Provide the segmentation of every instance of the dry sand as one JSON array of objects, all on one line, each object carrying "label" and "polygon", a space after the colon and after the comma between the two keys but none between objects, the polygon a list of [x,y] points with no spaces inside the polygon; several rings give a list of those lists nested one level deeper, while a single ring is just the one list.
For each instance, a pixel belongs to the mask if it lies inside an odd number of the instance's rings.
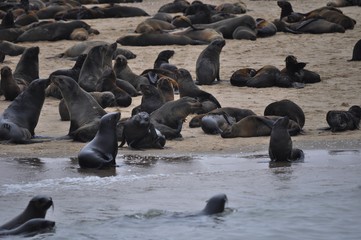
[{"label": "dry sand", "polygon": [[[324,132],[316,129],[328,126],[325,119],[327,111],[336,109],[347,110],[350,105],[361,105],[360,85],[360,70],[361,62],[347,62],[351,57],[354,44],[361,38],[361,7],[349,7],[341,9],[345,14],[353,18],[358,22],[353,30],[349,30],[343,33],[316,35],[307,34],[299,35],[280,33],[268,38],[260,38],[255,41],[237,40],[227,40],[221,55],[221,83],[211,86],[201,86],[201,88],[212,93],[224,107],[228,106],[250,109],[262,116],[265,107],[271,102],[287,98],[297,103],[305,111],[306,121],[304,128],[304,134],[292,138],[294,146],[305,149],[318,148],[333,149],[360,148],[361,138],[360,130],[338,133]],[[182,129],[183,140],[177,140],[167,141],[165,149],[140,151],[132,150],[126,147],[119,149],[118,155],[128,154],[151,155],[225,154],[261,151],[267,152],[269,137],[223,139],[219,136],[206,135],[200,128],[192,129],[188,127],[188,122],[185,122]],[[265,88],[261,89],[247,88],[240,88],[231,86],[229,80],[233,72],[239,68],[248,67],[258,68],[270,64],[283,69],[285,57],[291,54],[296,56],[299,61],[308,62],[307,69],[318,72],[321,76],[322,82],[306,86],[302,89]],[[124,47],[137,54],[137,58],[129,61],[130,68],[136,73],[141,73],[144,69],[152,67],[154,61],[159,52],[166,49],[173,49],[176,53],[171,62],[179,67],[187,68],[195,78],[195,63],[199,54],[206,46],[154,46],[150,47]],[[38,144],[20,145],[0,145],[0,157],[75,157],[84,144],[70,141],[53,141]],[[147,17],[104,19],[90,20],[86,21],[94,28],[100,30],[100,35],[90,37],[89,40],[104,40],[112,43],[119,37],[133,32],[138,23],[142,22]],[[61,52],[76,43],[75,41],[59,41],[57,42],[45,42],[27,43],[21,44],[28,47],[36,45],[40,47],[40,77],[45,78],[54,70],[71,67],[74,62],[64,59],[47,59]],[[35,131],[37,135],[58,137],[68,134],[69,122],[60,121],[57,99],[47,98],[42,110],[38,125]],[[248,14],[256,18],[260,17],[271,20],[279,17],[280,10],[275,1],[244,1],[249,9]],[[292,1],[295,11],[306,12],[326,5],[327,1],[313,0],[306,1]],[[128,5],[142,7],[150,14],[155,14],[160,6],[171,1],[159,0],[145,0],[141,3]],[[122,117],[129,117],[132,107],[139,105],[141,97],[135,97],[131,106],[120,109]],[[14,69],[20,57],[7,57],[5,62],[1,66],[9,66]],[[1,97],[0,103],[1,112],[10,104]],[[217,4],[225,1],[204,1],[206,3]],[[107,111],[115,111],[115,108],[108,108]],[[190,120],[192,115],[186,119]]]}]

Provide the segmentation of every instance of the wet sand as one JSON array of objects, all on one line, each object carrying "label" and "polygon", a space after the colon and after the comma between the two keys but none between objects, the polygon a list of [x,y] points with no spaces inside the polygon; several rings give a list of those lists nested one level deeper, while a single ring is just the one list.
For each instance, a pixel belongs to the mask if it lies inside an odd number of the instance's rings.
[{"label": "wet sand", "polygon": [[[337,33],[318,35],[307,34],[299,35],[280,33],[268,38],[260,38],[255,41],[237,40],[226,40],[226,45],[221,52],[221,83],[210,86],[201,86],[201,88],[213,94],[224,107],[237,107],[251,109],[258,115],[262,115],[265,107],[272,102],[287,98],[297,103],[305,111],[306,121],[304,128],[304,134],[292,138],[295,147],[307,149],[319,148],[330,149],[337,149],[360,148],[361,142],[360,131],[351,131],[339,133],[324,132],[317,129],[327,127],[326,114],[329,110],[347,110],[351,105],[361,105],[360,85],[361,86],[359,75],[361,62],[348,62],[352,55],[353,46],[361,37],[361,13],[359,7],[349,7],[341,9],[345,14],[353,18],[358,22],[353,30],[348,30],[344,33]],[[192,116],[189,116],[183,126],[182,133],[184,139],[167,141],[164,150],[152,150],[136,151],[126,147],[119,149],[118,155],[134,154],[145,155],[225,154],[245,152],[266,151],[268,147],[269,137],[223,139],[219,136],[207,135],[199,128],[195,129],[188,128],[188,123]],[[260,68],[265,65],[273,65],[279,68],[284,68],[284,59],[291,54],[296,56],[299,61],[307,62],[307,69],[318,72],[321,76],[322,82],[307,85],[302,89],[262,88],[264,89],[240,88],[231,86],[229,80],[233,72],[240,68],[247,67]],[[141,47],[122,47],[133,51],[138,57],[128,62],[134,72],[139,74],[145,69],[152,67],[154,61],[159,52],[166,49],[172,49],[176,52],[170,62],[182,68],[187,68],[195,79],[195,65],[198,55],[207,46],[163,46]],[[76,156],[84,143],[61,140],[27,145],[0,145],[0,157],[71,157]],[[56,69],[70,68],[75,62],[66,59],[50,58],[72,46],[77,41],[23,43],[22,46],[40,46],[40,77],[45,78]],[[147,17],[135,18],[86,20],[92,27],[100,31],[100,35],[92,36],[88,40],[104,40],[112,43],[119,37],[133,32],[138,23],[142,22]],[[58,112],[59,99],[47,98],[43,107],[37,128],[35,129],[36,135],[56,137],[67,135],[70,123],[61,121]],[[260,17],[271,20],[279,17],[280,10],[275,1],[244,1],[249,8],[248,14],[256,18]],[[309,0],[311,1],[292,1],[294,10],[300,12],[306,12],[326,5],[327,1]],[[128,5],[141,7],[151,15],[156,13],[160,6],[170,1],[161,0],[149,1],[145,0],[141,3]],[[120,110],[122,117],[129,117],[133,107],[139,105],[141,97],[133,97],[133,104],[126,108],[107,108],[108,112]],[[14,69],[20,57],[7,57],[5,61],[0,67],[9,66]],[[0,112],[10,104],[1,96],[0,101]],[[222,3],[224,1],[203,1],[212,4]]]}]

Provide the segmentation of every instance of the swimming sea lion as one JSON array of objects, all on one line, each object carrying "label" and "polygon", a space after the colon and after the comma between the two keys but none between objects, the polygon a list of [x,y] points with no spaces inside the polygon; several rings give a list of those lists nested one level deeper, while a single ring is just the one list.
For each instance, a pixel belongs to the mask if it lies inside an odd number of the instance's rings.
[{"label": "swimming sea lion", "polygon": [[210,215],[214,214],[221,213],[224,211],[225,207],[225,205],[228,200],[227,196],[224,194],[217,194],[209,199],[205,207],[201,212],[200,214],[203,215]]},{"label": "swimming sea lion", "polygon": [[270,137],[269,150],[269,156],[271,161],[280,162],[285,162],[295,160],[301,160],[299,159],[293,159],[294,156],[303,157],[303,151],[299,149],[293,149],[292,142],[291,138],[288,131],[289,118],[286,116],[278,119],[273,125]]},{"label": "swimming sea lion", "polygon": [[4,230],[0,229],[0,236],[10,236],[17,235],[32,236],[39,233],[43,233],[45,232],[53,229],[55,225],[55,222],[53,221],[46,220],[42,218],[33,218],[21,225],[16,228],[9,230]]},{"label": "swimming sea lion", "polygon": [[349,61],[361,61],[361,39],[359,40],[358,40],[356,44],[354,46],[353,50],[352,59],[348,60]]},{"label": "swimming sea lion", "polygon": [[23,212],[9,221],[4,224],[0,226],[0,230],[7,230],[14,229],[25,223],[31,219],[38,218],[45,218],[47,210],[52,206],[53,206],[53,202],[51,197],[46,196],[42,195],[37,195],[30,200],[27,206]]},{"label": "swimming sea lion", "polygon": [[202,106],[200,102],[194,98],[190,97],[181,97],[180,99],[173,101],[167,102],[159,108],[150,114],[151,121],[156,129],[157,129],[164,135],[166,139],[172,139],[182,137],[180,133],[182,128],[183,123],[186,117],[190,114],[200,110]]},{"label": "swimming sea lion", "polygon": [[45,98],[45,89],[49,83],[49,79],[38,79],[31,82],[29,86],[19,95],[18,95],[3,113],[0,117],[0,140],[4,140],[9,142],[18,143],[29,143],[35,134],[34,130],[35,130]]},{"label": "swimming sea lion", "polygon": [[91,95],[80,87],[72,78],[65,76],[60,75],[52,76],[51,80],[60,90],[67,106],[69,111],[71,121],[68,136],[76,141],[85,142],[92,140],[96,134],[98,130],[100,122],[101,117],[107,113],[97,102]]},{"label": "swimming sea lion", "polygon": [[290,100],[286,99],[283,100],[277,101],[270,104],[265,108],[264,113],[265,116],[271,115],[276,116],[286,116],[290,119],[298,123],[302,129],[305,123],[305,116],[303,110],[297,104]]},{"label": "swimming sea lion", "polygon": [[197,59],[196,64],[196,80],[198,84],[203,85],[208,85],[212,84],[215,80],[220,81],[219,70],[220,72],[220,54],[222,49],[225,45],[225,40],[223,39],[221,40],[215,40],[208,45],[200,54]]},{"label": "swimming sea lion", "polygon": [[112,113],[107,113],[101,117],[99,127],[97,132],[94,138],[81,149],[78,155],[79,164],[81,168],[95,168],[99,169],[112,167],[116,167],[116,156],[118,152],[118,143],[117,139],[116,126],[120,118],[120,112],[114,112]]},{"label": "swimming sea lion", "polygon": [[359,125],[361,116],[361,110],[360,106],[359,106],[354,105],[350,107],[348,111],[328,111],[326,116],[326,120],[330,127],[330,130],[334,132],[342,131],[359,129]]},{"label": "swimming sea lion", "polygon": [[13,74],[14,78],[26,81],[29,85],[34,79],[39,79],[39,53],[40,49],[36,46],[37,47],[30,47],[25,50],[22,55],[18,63],[17,64]]},{"label": "swimming sea lion", "polygon": [[128,146],[135,149],[143,149],[150,148],[163,149],[166,142],[165,136],[158,130],[154,126],[150,121],[150,117],[148,113],[144,112],[140,112],[130,117],[132,118],[127,119],[124,123],[122,134],[122,141],[119,147],[122,147],[127,141]]},{"label": "swimming sea lion", "polygon": [[1,77],[0,88],[7,101],[12,101],[26,88],[27,84],[28,83],[23,82],[18,84],[13,77],[12,72],[12,71],[9,67],[5,66],[6,67],[1,68]]}]

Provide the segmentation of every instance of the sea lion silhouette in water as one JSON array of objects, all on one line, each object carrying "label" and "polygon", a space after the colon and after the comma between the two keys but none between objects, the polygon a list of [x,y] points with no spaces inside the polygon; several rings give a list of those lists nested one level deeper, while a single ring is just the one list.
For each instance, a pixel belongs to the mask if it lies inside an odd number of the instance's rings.
[{"label": "sea lion silhouette in water", "polygon": [[125,121],[124,124],[122,134],[123,138],[120,147],[122,147],[127,141],[128,146],[135,149],[140,149],[151,148],[162,149],[166,142],[165,136],[161,134],[159,130],[155,129],[154,125],[150,121],[150,115],[146,112],[140,112]]},{"label": "sea lion silhouette in water", "polygon": [[304,157],[303,151],[297,148],[293,149],[292,140],[289,134],[288,129],[289,119],[287,116],[278,119],[273,125],[270,137],[269,150],[269,156],[272,162],[283,162],[299,160],[303,159]]},{"label": "sea lion silhouette in water", "polygon": [[361,110],[360,106],[355,105],[350,107],[348,111],[329,111],[326,116],[327,123],[328,123],[330,127],[329,129],[334,132],[342,131],[359,129],[359,125],[361,116]]},{"label": "sea lion silhouette in water", "polygon": [[55,225],[55,221],[51,221],[41,218],[33,218],[21,225],[16,228],[9,230],[4,230],[0,229],[0,236],[7,236],[18,235],[29,236],[33,236],[39,233],[43,233],[49,231],[53,229]]},{"label": "sea lion silhouette in water", "polygon": [[358,40],[356,44],[354,46],[353,50],[352,59],[348,60],[349,61],[361,61],[361,39],[359,40]]},{"label": "sea lion silhouette in water", "polygon": [[20,226],[28,221],[32,219],[37,219],[39,218],[44,219],[47,211],[53,204],[52,198],[44,195],[37,195],[30,200],[27,206],[23,212],[6,223],[0,226],[0,230],[9,230],[14,229]]},{"label": "sea lion silhouette in water", "polygon": [[205,207],[199,214],[202,215],[209,215],[221,213],[224,211],[226,202],[228,201],[226,194],[217,194],[209,199]]},{"label": "sea lion silhouette in water", "polygon": [[118,122],[120,118],[120,112],[115,112],[113,113],[109,113],[105,115],[101,118],[98,131],[94,138],[87,144],[81,149],[78,155],[79,164],[81,168],[95,168],[99,169],[112,167],[116,167],[116,156],[118,152],[118,145],[116,127]]},{"label": "sea lion silhouette in water", "polygon": [[34,137],[35,133],[35,128],[37,124],[43,104],[45,100],[45,89],[49,83],[49,79],[40,79],[32,81],[28,88],[15,98],[14,100],[3,113],[0,117],[0,140],[3,140],[14,143],[31,143]]}]

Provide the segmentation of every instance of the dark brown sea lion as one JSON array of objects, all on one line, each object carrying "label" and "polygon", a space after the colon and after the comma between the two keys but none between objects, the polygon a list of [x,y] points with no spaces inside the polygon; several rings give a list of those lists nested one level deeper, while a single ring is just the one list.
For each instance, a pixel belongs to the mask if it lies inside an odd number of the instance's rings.
[{"label": "dark brown sea lion", "polygon": [[326,120],[330,127],[330,130],[334,132],[359,129],[359,125],[361,117],[361,110],[360,106],[355,105],[350,107],[348,111],[337,111],[333,110],[328,112],[326,116]]},{"label": "dark brown sea lion", "polygon": [[220,81],[220,74],[219,76],[220,68],[220,54],[222,49],[225,45],[225,40],[224,39],[220,40],[215,40],[210,43],[200,54],[197,59],[196,64],[196,78],[197,84],[202,85],[208,85],[212,84],[215,80]]},{"label": "dark brown sea lion", "polygon": [[334,33],[336,32],[343,33],[345,32],[345,28],[338,24],[330,22],[321,18],[310,18],[298,22],[292,23],[288,23],[282,20],[276,20],[273,22],[277,28],[278,31],[294,33],[296,34],[303,33],[319,34],[328,33]]},{"label": "dark brown sea lion", "polygon": [[39,233],[44,233],[53,229],[55,225],[55,222],[53,221],[46,220],[42,218],[33,218],[16,228],[9,230],[1,230],[0,228],[0,236],[8,236],[21,235],[25,237],[32,236],[33,236]]},{"label": "dark brown sea lion", "polygon": [[184,0],[174,0],[173,2],[169,3],[168,3],[164,5],[159,8],[158,12],[173,13],[183,12],[190,4],[188,1]]},{"label": "dark brown sea lion", "polygon": [[271,161],[278,162],[283,162],[299,160],[303,159],[304,157],[303,151],[299,149],[293,149],[292,140],[288,131],[289,119],[286,115],[285,117],[279,118],[274,124],[270,135],[269,152],[269,156]]},{"label": "dark brown sea lion", "polygon": [[218,108],[213,110],[208,113],[203,114],[199,114],[193,117],[189,123],[189,127],[191,128],[200,127],[201,125],[201,119],[208,114],[221,114],[226,113],[229,117],[234,118],[236,122],[240,121],[242,119],[247,116],[252,115],[256,115],[252,110],[239,108],[229,107],[224,107],[222,108]]},{"label": "dark brown sea lion", "polygon": [[71,8],[69,5],[50,5],[45,8],[43,8],[37,11],[36,13],[39,19],[53,19],[57,13]]},{"label": "dark brown sea lion", "polygon": [[0,28],[0,40],[4,40],[12,42],[16,42],[17,38],[26,31],[21,28]]},{"label": "dark brown sea lion", "polygon": [[[282,117],[277,116],[256,116],[252,115],[246,117],[235,123],[229,128],[224,131],[221,135],[223,138],[246,137],[269,136],[271,132],[274,122]],[[290,120],[288,126],[288,130],[291,135],[297,135],[301,130],[300,126],[294,121]]]},{"label": "dark brown sea lion", "polygon": [[235,14],[241,14],[246,13],[247,9],[247,7],[245,3],[241,1],[240,2],[234,3],[223,3],[216,6],[215,9],[217,12],[221,12]]},{"label": "dark brown sea lion", "polygon": [[115,101],[118,106],[123,107],[127,107],[132,103],[132,99],[130,95],[125,91],[117,86],[116,81],[116,77],[114,72],[113,69],[109,68],[109,69],[105,70],[103,74],[99,80],[98,81],[96,88],[96,90],[101,92],[104,91],[109,91],[113,93],[115,97]]},{"label": "dark brown sea lion", "polygon": [[15,24],[19,26],[26,26],[34,22],[38,22],[39,21],[38,17],[34,11],[29,11],[31,12],[25,13],[25,12],[19,16],[15,18]]},{"label": "dark brown sea lion", "polygon": [[89,51],[80,71],[78,82],[81,87],[86,91],[90,92],[95,91],[99,80],[103,74],[105,70],[112,68],[112,55],[116,47],[116,43],[108,45],[99,45],[94,47]]},{"label": "dark brown sea lion", "polygon": [[212,196],[208,201],[207,199],[207,203],[205,207],[199,214],[202,215],[209,215],[221,213],[223,212],[225,208],[225,204],[227,203],[228,199],[226,195],[224,194],[218,194],[214,196]]},{"label": "dark brown sea lion", "polygon": [[9,67],[5,66],[6,67],[1,68],[1,81],[0,88],[2,92],[5,97],[5,100],[9,101],[13,101],[22,91],[24,91],[27,86],[27,83],[23,82],[18,84],[18,82],[13,78],[12,71]]},{"label": "dark brown sea lion", "polygon": [[[12,56],[16,56],[20,55],[25,51],[26,47],[20,46],[8,41],[3,40],[1,41],[0,42],[0,53],[4,55],[4,57],[7,55]],[[4,62],[2,61],[0,61],[0,62]]]},{"label": "dark brown sea lion", "polygon": [[256,29],[252,29],[246,26],[239,26],[233,31],[232,38],[235,39],[242,40],[240,39],[247,40],[251,40],[253,41],[257,39],[257,31]]},{"label": "dark brown sea lion", "polygon": [[279,69],[271,65],[266,65],[257,71],[254,76],[247,80],[246,82],[246,86],[251,87],[260,88],[267,87],[271,87],[275,86],[278,79],[279,79],[280,75],[281,74]]},{"label": "dark brown sea lion", "polygon": [[243,68],[236,70],[231,76],[230,81],[231,85],[235,86],[239,86],[239,87],[243,86],[247,86],[247,81],[256,75],[257,71],[256,69],[250,68]]},{"label": "dark brown sea lion", "polygon": [[93,168],[102,169],[112,167],[116,167],[116,156],[118,152],[118,145],[117,134],[116,130],[117,124],[120,118],[120,112],[106,113],[100,120],[99,128],[94,138],[81,149],[78,155],[78,162],[81,168]]},{"label": "dark brown sea lion", "polygon": [[291,3],[285,0],[279,0],[281,1],[277,1],[277,5],[281,8],[280,20],[283,20],[287,22],[297,22],[302,20],[305,18],[305,14],[294,12]]},{"label": "dark brown sea lion", "polygon": [[339,7],[356,6],[361,6],[361,1],[357,0],[335,0],[331,2],[329,2],[328,1],[327,6],[334,7]]},{"label": "dark brown sea lion", "polygon": [[305,116],[303,111],[302,108],[292,101],[287,99],[282,99],[284,100],[277,101],[272,103],[265,107],[264,114],[266,116],[272,115],[270,116],[282,116],[280,117],[286,116],[290,119],[298,123],[302,129],[305,123]]},{"label": "dark brown sea lion", "polygon": [[214,29],[210,28],[196,28],[194,26],[183,29],[177,30],[170,32],[171,35],[182,36],[184,36],[196,41],[201,44],[208,44],[216,40],[220,40],[224,39],[221,33]]},{"label": "dark brown sea lion", "polygon": [[35,130],[45,98],[45,90],[49,83],[49,79],[38,79],[31,82],[29,86],[21,94],[17,96],[14,100],[3,113],[0,117],[0,140],[4,140],[8,142],[17,143],[30,143],[35,134]]},{"label": "dark brown sea lion", "polygon": [[173,50],[162,50],[158,55],[154,63],[154,66],[152,66],[156,69],[157,68],[161,68],[163,64],[164,65],[168,65],[169,64],[169,60],[175,53],[175,51]]},{"label": "dark brown sea lion", "polygon": [[165,30],[174,30],[176,27],[172,24],[161,20],[150,18],[149,18],[138,24],[135,30],[135,33],[144,33],[155,32]]},{"label": "dark brown sea lion", "polygon": [[158,89],[158,88],[154,86],[149,84],[145,85],[141,84],[140,87],[142,94],[141,104],[132,109],[132,116],[140,112],[145,112],[149,114],[160,107],[165,103],[165,101]]},{"label": "dark brown sea lion", "polygon": [[359,40],[358,40],[356,44],[354,46],[353,50],[352,59],[348,60],[351,61],[361,61],[361,39]]},{"label": "dark brown sea lion", "polygon": [[202,104],[203,105],[208,103],[206,102],[210,102],[213,103],[213,109],[203,109],[200,113],[208,112],[216,108],[220,108],[222,106],[221,105],[215,97],[211,94],[207,92],[200,89],[194,82],[189,71],[181,68],[177,70],[176,75],[176,81],[178,82],[180,97],[184,97],[186,96],[198,99]]},{"label": "dark brown sea lion", "polygon": [[121,18],[132,17],[145,16],[149,16],[149,14],[142,9],[137,7],[130,6],[126,6],[120,5],[112,4],[101,9],[104,14],[104,17],[107,18]]},{"label": "dark brown sea lion", "polygon": [[228,129],[234,122],[235,124],[235,119],[230,117],[229,115],[224,112],[222,113],[211,113],[204,115],[201,119],[201,127],[203,131],[207,134],[213,134],[211,135],[220,134],[225,130]]},{"label": "dark brown sea lion", "polygon": [[122,134],[122,141],[119,147],[122,147],[126,142],[129,147],[136,149],[145,149],[150,148],[163,149],[166,142],[166,138],[162,135],[160,131],[158,131],[150,121],[150,115],[146,112],[140,112],[130,117],[132,118],[127,119],[124,123]]},{"label": "dark brown sea lion", "polygon": [[262,18],[257,18],[256,21],[256,27],[257,37],[267,37],[275,35],[277,32],[277,28],[273,23]]},{"label": "dark brown sea lion", "polygon": [[35,218],[40,218],[44,219],[47,211],[53,204],[52,198],[47,196],[41,195],[37,195],[30,200],[27,206],[23,212],[6,223],[0,226],[1,231],[2,230],[8,230],[16,228],[28,221]]},{"label": "dark brown sea lion", "polygon": [[166,139],[171,139],[178,138],[182,137],[181,133],[182,126],[185,119],[189,114],[194,113],[200,110],[202,106],[200,102],[194,98],[188,97],[181,97],[179,100],[172,101],[167,102],[159,108],[150,114],[151,122],[154,126],[157,129],[164,135]]},{"label": "dark brown sea lion", "polygon": [[149,83],[148,79],[142,76],[140,76],[134,73],[129,66],[128,63],[127,59],[122,55],[118,55],[115,60],[114,66],[114,70],[117,78],[122,79],[129,82],[130,83],[138,90],[140,90],[140,85],[145,84],[149,84]]},{"label": "dark brown sea lion", "polygon": [[39,78],[39,53],[40,49],[36,46],[37,47],[30,47],[25,50],[22,55],[15,69],[13,74],[14,78],[19,80],[23,80],[30,84],[32,81]]},{"label": "dark brown sea lion", "polygon": [[100,122],[101,117],[106,114],[106,112],[89,93],[82,89],[72,78],[65,76],[60,75],[52,76],[51,80],[60,90],[67,106],[69,111],[71,121],[68,136],[76,141],[85,142],[92,140],[96,134],[98,130]]}]

